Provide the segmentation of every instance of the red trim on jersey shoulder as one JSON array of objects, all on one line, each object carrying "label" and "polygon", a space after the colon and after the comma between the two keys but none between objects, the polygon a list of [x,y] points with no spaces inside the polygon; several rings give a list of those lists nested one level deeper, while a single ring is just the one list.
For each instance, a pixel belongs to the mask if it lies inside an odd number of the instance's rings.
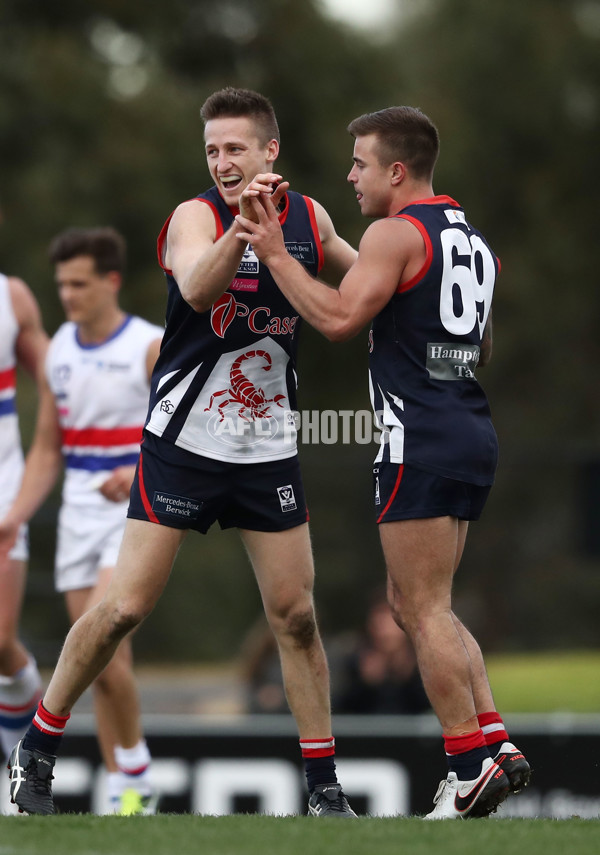
[{"label": "red trim on jersey shoulder", "polygon": [[[169,216],[162,228],[157,239],[157,254],[159,266],[167,274],[172,275],[172,270],[164,265],[163,260],[163,253],[169,225],[175,212],[173,211]],[[196,201],[208,204],[214,215],[216,227],[216,241],[223,235],[224,231],[216,206],[208,200],[199,198],[193,198],[186,201]]]},{"label": "red trim on jersey shoulder", "polygon": [[289,211],[290,206],[289,197],[287,193],[283,196],[284,202],[284,206],[283,210],[279,213],[278,218],[280,224],[282,227],[287,218]]},{"label": "red trim on jersey shoulder", "polygon": [[394,500],[400,485],[403,475],[404,468],[404,464],[400,464],[399,466],[397,478],[391,495],[384,509],[381,513],[377,520],[377,524],[378,523],[382,522],[383,518]]},{"label": "red trim on jersey shoulder", "polygon": [[318,271],[320,271],[324,264],[324,254],[316,219],[313,200],[309,197],[303,196],[306,203],[310,221],[317,244],[318,260]]},{"label": "red trim on jersey shoulder", "polygon": [[224,232],[223,226],[217,209],[215,205],[210,201],[206,199],[197,199],[195,200],[207,204],[211,208],[215,220],[216,230],[216,235],[215,242],[223,236]]},{"label": "red trim on jersey shoulder", "polygon": [[144,508],[150,521],[160,525],[161,524],[156,515],[153,511],[146,492],[143,476],[143,451],[140,451],[138,470],[138,475],[140,494]]},{"label": "red trim on jersey shoulder", "polygon": [[433,249],[430,237],[425,226],[418,219],[406,214],[397,214],[394,218],[403,219],[413,224],[419,231],[425,244],[426,254],[425,260],[420,270],[409,280],[398,285],[395,293],[403,293],[414,287],[418,282],[422,280],[428,271],[431,265],[433,257]]},{"label": "red trim on jersey shoulder", "polygon": [[171,274],[171,270],[165,267],[163,260],[163,252],[167,234],[168,228],[174,212],[172,212],[169,216],[162,228],[157,239],[157,254],[159,266],[167,273]]},{"label": "red trim on jersey shoulder", "polygon": [[0,390],[11,389],[16,387],[16,371],[15,366],[6,370],[0,371]]},{"label": "red trim on jersey shoulder", "polygon": [[406,208],[413,205],[422,204],[432,205],[441,204],[448,204],[453,207],[461,207],[461,205],[449,196],[443,195],[435,196],[413,201],[404,206]]},{"label": "red trim on jersey shoulder", "polygon": [[91,446],[110,447],[126,445],[140,442],[142,437],[143,425],[115,428],[88,428],[84,429],[66,428],[62,429],[62,444],[66,446]]}]

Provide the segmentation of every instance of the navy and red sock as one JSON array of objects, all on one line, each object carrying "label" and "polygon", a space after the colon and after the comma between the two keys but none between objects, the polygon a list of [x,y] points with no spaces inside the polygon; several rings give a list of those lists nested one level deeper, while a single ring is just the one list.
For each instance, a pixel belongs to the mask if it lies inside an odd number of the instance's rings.
[{"label": "navy and red sock", "polygon": [[478,722],[481,728],[491,757],[495,757],[500,751],[502,744],[509,741],[509,737],[502,719],[503,718],[495,711],[478,714]]},{"label": "navy and red sock", "polygon": [[459,736],[452,736],[444,735],[444,744],[449,770],[456,773],[458,780],[473,780],[481,774],[482,764],[490,755],[482,730],[479,729],[470,733]]},{"label": "navy and red sock", "polygon": [[318,739],[300,739],[300,745],[305,766],[308,790],[312,793],[317,785],[338,783],[336,774],[335,759],[335,741],[333,737]]},{"label": "navy and red sock", "polygon": [[58,716],[51,713],[45,708],[42,701],[40,701],[36,712],[23,740],[23,747],[27,750],[37,750],[45,754],[55,756],[58,751],[67,722],[71,715]]}]

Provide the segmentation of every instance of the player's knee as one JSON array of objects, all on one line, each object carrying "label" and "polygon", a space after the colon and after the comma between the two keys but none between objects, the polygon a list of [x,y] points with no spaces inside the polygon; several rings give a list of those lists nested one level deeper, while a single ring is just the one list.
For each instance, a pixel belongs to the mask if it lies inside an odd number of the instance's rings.
[{"label": "player's knee", "polygon": [[414,623],[409,606],[403,599],[398,596],[389,599],[389,603],[393,618],[398,627],[410,635]]},{"label": "player's knee", "polygon": [[148,613],[143,607],[143,605],[129,602],[121,602],[110,606],[101,604],[99,608],[104,609],[106,615],[107,633],[110,638],[114,640],[121,639],[141,623]]},{"label": "player's knee", "polygon": [[296,647],[304,649],[311,647],[317,634],[317,627],[314,612],[311,608],[303,611],[290,611],[282,622],[281,630],[287,637],[291,638]]}]

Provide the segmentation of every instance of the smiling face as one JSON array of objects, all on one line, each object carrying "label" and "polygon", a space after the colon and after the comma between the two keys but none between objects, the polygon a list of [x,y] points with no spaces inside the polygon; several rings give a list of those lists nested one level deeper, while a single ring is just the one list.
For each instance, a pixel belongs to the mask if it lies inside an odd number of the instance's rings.
[{"label": "smiling face", "polygon": [[207,121],[205,127],[205,147],[209,171],[219,191],[229,207],[237,207],[242,190],[252,181],[257,174],[272,171],[272,166],[279,152],[278,142],[273,139],[264,144],[260,138],[260,128],[248,117],[224,117]]},{"label": "smiling face", "polygon": [[383,217],[389,215],[393,200],[394,177],[400,164],[382,165],[377,154],[377,138],[375,134],[356,137],[353,158],[354,164],[348,176],[348,181],[353,184],[363,216],[370,217]]}]

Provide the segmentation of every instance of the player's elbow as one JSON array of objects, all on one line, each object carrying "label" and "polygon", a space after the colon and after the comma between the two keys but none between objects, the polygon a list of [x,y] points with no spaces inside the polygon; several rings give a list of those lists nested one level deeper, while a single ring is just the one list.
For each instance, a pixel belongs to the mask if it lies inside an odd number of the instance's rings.
[{"label": "player's elbow", "polygon": [[478,367],[481,368],[486,367],[489,363],[491,359],[492,353],[492,349],[491,342],[485,346],[481,346],[480,354],[478,362]]},{"label": "player's elbow", "polygon": [[214,300],[211,301],[208,297],[198,291],[181,287],[180,289],[181,295],[187,304],[197,313],[201,314],[211,309]]},{"label": "player's elbow", "polygon": [[324,331],[323,329],[324,334],[328,340],[334,343],[344,342],[356,336],[360,328],[348,318],[337,318],[330,321]]}]

